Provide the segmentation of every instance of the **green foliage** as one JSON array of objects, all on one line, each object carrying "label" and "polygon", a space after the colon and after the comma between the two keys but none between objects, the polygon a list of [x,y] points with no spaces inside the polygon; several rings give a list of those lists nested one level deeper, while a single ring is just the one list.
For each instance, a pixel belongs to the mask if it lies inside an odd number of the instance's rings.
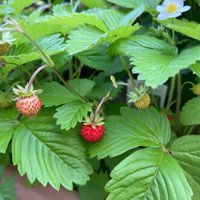
[{"label": "green foliage", "polygon": [[61,132],[59,128],[55,126],[54,120],[52,120],[51,113],[42,114],[35,119],[29,120],[22,120],[17,127],[14,132],[12,146],[13,163],[18,166],[19,173],[23,175],[26,173],[29,180],[32,184],[36,179],[45,186],[49,183],[53,187],[58,190],[61,184],[67,189],[72,190],[73,188],[73,183],[80,185],[84,185],[89,178],[89,174],[93,171],[88,163],[87,164],[85,150],[80,140],[77,136],[77,129],[71,130],[66,134],[65,132]]},{"label": "green foliage", "polygon": [[[3,165],[7,164],[9,160],[15,165],[22,176],[26,174],[31,183],[37,181],[45,186],[49,184],[58,191],[61,186],[73,191],[73,185],[77,185],[81,199],[86,200],[94,199],[121,200],[129,199],[138,200],[199,200],[200,188],[200,143],[199,128],[200,120],[199,97],[191,99],[192,92],[185,88],[186,81],[199,82],[200,41],[199,9],[197,0],[190,4],[191,11],[181,16],[187,19],[170,19],[160,21],[154,18],[158,15],[155,7],[164,1],[158,0],[79,0],[64,2],[60,0],[48,1],[16,0],[10,0],[1,2],[0,9],[1,32],[9,32],[15,40],[9,47],[2,46],[6,37],[0,34],[0,160]],[[24,86],[27,82],[32,83],[36,89],[42,89],[43,93],[39,95],[43,106],[37,116],[29,119],[18,113],[14,105],[12,90],[17,84]],[[105,126],[105,132],[101,140],[88,145],[80,135],[80,128],[84,118],[95,110],[104,118]],[[127,106],[127,98],[130,88],[137,92],[137,87],[143,83],[151,99],[152,107],[145,109],[135,109],[131,104]],[[14,191],[11,183],[2,180],[0,186],[0,199],[14,200]],[[160,91],[151,90],[163,84],[167,85],[168,89],[167,98],[163,107],[159,106],[159,97],[153,94]],[[38,73],[39,66],[48,65],[43,72]],[[173,76],[170,87],[167,81]],[[173,117],[171,121],[167,118],[169,113]],[[92,176],[92,171],[91,162],[95,172]],[[88,156],[94,159],[88,162]],[[191,133],[196,135],[182,136]]]},{"label": "green foliage", "polygon": [[81,4],[82,3],[88,7],[91,8],[96,7],[100,7],[105,8],[106,6],[106,0],[94,0],[96,1],[90,0],[81,0]]},{"label": "green foliage", "polygon": [[160,0],[128,0],[124,1],[118,0],[107,0],[110,2],[118,5],[123,7],[130,8],[135,8],[141,5],[143,5],[147,8],[146,9],[151,11],[155,9],[155,7],[162,1]]},{"label": "green foliage", "polygon": [[100,172],[99,174],[95,173],[92,175],[90,180],[87,184],[86,186],[80,186],[78,190],[80,194],[80,200],[99,200],[106,199],[107,195],[107,194],[104,189],[105,186],[108,181],[109,180],[108,175],[105,174]]},{"label": "green foliage", "polygon": [[167,81],[168,78],[175,75],[182,69],[188,68],[191,65],[196,63],[200,58],[200,46],[195,46],[184,50],[177,56],[177,50],[175,47],[155,38],[147,36],[135,36],[130,39],[120,41],[115,43],[111,48],[111,52],[120,54],[121,53],[130,57],[131,64],[136,66],[133,69],[133,73],[139,74],[138,80],[145,80],[147,86],[151,86],[152,88],[156,88],[157,86],[162,84]]},{"label": "green foliage", "polygon": [[181,20],[175,19],[168,19],[170,20],[160,21],[159,22],[168,28],[172,29],[173,30],[178,32],[195,39],[198,40],[200,40],[200,34],[199,36],[200,30],[200,24],[199,24],[195,22],[194,21],[190,22],[189,21],[185,19]]},{"label": "green foliage", "polygon": [[57,112],[55,113],[54,118],[58,119],[57,120],[57,125],[61,125],[61,129],[70,130],[68,129],[73,128],[76,126],[77,122],[82,122],[83,118],[87,116],[88,112],[91,112],[92,110],[92,104],[79,101],[72,101],[74,102],[67,103],[64,105],[56,109]]},{"label": "green foliage", "polygon": [[192,200],[198,200],[199,199],[200,191],[200,186],[188,173],[186,177],[189,184],[193,192]]},{"label": "green foliage", "polygon": [[14,181],[9,177],[5,177],[7,178],[3,178],[3,183],[1,179],[0,190],[0,199],[3,200],[16,200],[16,192],[14,186]]},{"label": "green foliage", "polygon": [[180,164],[187,173],[191,175],[198,184],[200,184],[200,179],[199,175],[200,171],[200,152],[199,148],[200,140],[200,136],[190,135],[192,136],[185,136],[178,139],[173,142],[171,146],[172,155],[178,160]]},{"label": "green foliage", "polygon": [[153,148],[148,148],[146,149],[140,150],[132,154],[115,167],[111,174],[111,179],[106,186],[106,190],[110,192],[110,193],[107,199],[109,200],[113,200],[130,199],[134,200],[141,199],[159,200],[168,199],[182,199],[186,200],[191,199],[192,192],[188,183],[184,175],[183,171],[175,159],[165,153],[159,149]]},{"label": "green foliage", "polygon": [[91,48],[101,44],[104,43],[108,43],[110,44],[121,38],[123,38],[127,37],[132,34],[137,30],[138,30],[140,25],[136,24],[133,26],[129,25],[123,26],[121,26],[105,33],[102,31],[94,27],[88,26],[84,26],[70,32],[69,39],[67,42],[68,44],[68,53],[71,54],[75,54],[80,52]]},{"label": "green foliage", "polygon": [[112,116],[108,118],[105,127],[106,131],[105,135],[101,141],[91,146],[89,153],[91,157],[98,156],[99,159],[103,158],[107,156],[113,157],[121,154],[131,149],[135,148],[139,146],[152,147],[158,147],[164,145],[168,143],[170,138],[170,129],[168,121],[167,122],[166,117],[153,108],[138,111],[128,108],[121,108],[121,116]]},{"label": "green foliage", "polygon": [[8,3],[9,6],[14,9],[14,14],[18,14],[26,7],[32,4],[33,3],[37,2],[39,0],[20,0],[20,4],[18,0],[9,0]]},{"label": "green foliage", "polygon": [[194,98],[188,101],[183,107],[181,112],[180,119],[182,124],[187,126],[188,125],[196,125],[200,123],[200,118],[199,114],[200,112],[199,107],[200,101],[200,97],[195,97],[197,98]]}]

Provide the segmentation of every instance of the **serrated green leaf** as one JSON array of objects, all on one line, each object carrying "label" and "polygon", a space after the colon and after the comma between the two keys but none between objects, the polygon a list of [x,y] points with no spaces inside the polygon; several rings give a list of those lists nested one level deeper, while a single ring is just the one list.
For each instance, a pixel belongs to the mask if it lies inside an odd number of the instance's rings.
[{"label": "serrated green leaf", "polygon": [[192,125],[196,125],[200,124],[200,106],[199,108],[200,102],[200,97],[195,97],[197,98],[194,98],[188,101],[187,102],[183,107],[181,112],[180,115],[180,120],[181,124],[186,125],[184,126]]},{"label": "serrated green leaf", "polygon": [[170,138],[170,127],[165,115],[158,112],[155,108],[151,108],[143,110],[136,110],[129,108],[121,108],[121,116],[112,116],[108,118],[105,124],[105,132],[104,136],[100,142],[93,144],[90,148],[89,153],[91,157],[97,156],[99,159],[103,158],[107,156],[113,157],[121,154],[131,149],[135,148],[139,146],[160,146],[164,145],[168,143]]},{"label": "serrated green leaf", "polygon": [[132,34],[137,30],[138,30],[140,25],[136,24],[133,26],[129,25],[125,26],[121,26],[105,33],[102,31],[94,27],[88,26],[80,27],[80,28],[70,32],[69,39],[67,42],[68,44],[68,53],[71,54],[75,54],[88,49],[92,48],[96,46],[104,43],[108,43],[110,44],[121,38],[123,38],[127,37]]},{"label": "serrated green leaf", "polygon": [[124,25],[131,24],[143,13],[145,9],[145,7],[142,3],[142,5],[138,7],[131,12],[126,15],[122,20],[120,23],[120,25]]},{"label": "serrated green leaf", "polygon": [[77,124],[77,123],[82,121],[84,117],[86,117],[88,113],[88,112],[92,111],[92,105],[93,104],[79,101],[74,101],[69,103],[68,103],[56,109],[56,112],[54,116],[57,120],[56,124],[59,125],[61,125],[61,129],[69,130],[70,128],[74,128]]},{"label": "serrated green leaf", "polygon": [[[42,88],[43,89],[43,93],[41,95],[42,102],[46,107],[57,106],[74,101],[79,100],[80,100],[80,97],[78,97],[75,95],[64,86],[61,85],[55,82],[50,82],[52,83],[45,83]],[[93,81],[85,79],[74,79],[68,82],[68,84],[78,93],[83,96],[87,95],[92,89],[93,88],[95,83]]]},{"label": "serrated green leaf", "polygon": [[16,112],[12,109],[0,109],[0,153],[5,153],[7,149],[9,143],[12,137],[14,130],[14,129],[17,125],[16,116]]},{"label": "serrated green leaf", "polygon": [[1,181],[0,188],[0,200],[16,200],[16,191],[14,187],[14,183],[13,179],[9,177],[4,177],[6,178],[2,178],[4,179],[2,183]]},{"label": "serrated green leaf", "polygon": [[78,188],[78,190],[80,194],[80,200],[99,200],[106,199],[107,195],[108,195],[105,191],[104,187],[108,181],[109,179],[108,175],[103,173],[98,173],[100,174],[94,173],[91,177],[90,181],[84,186]]},{"label": "serrated green leaf", "polygon": [[200,24],[199,24],[193,21],[191,22],[187,21],[189,20],[184,19],[180,20],[176,19],[169,19],[167,20],[159,21],[159,23],[160,23],[167,27],[168,28],[180,33],[184,34],[184,35],[188,36],[197,40],[200,40]]},{"label": "serrated green leaf", "polygon": [[92,0],[81,0],[81,3],[85,5],[90,8],[98,7],[105,8],[107,6],[106,1],[107,0],[94,0],[96,1]]},{"label": "serrated green leaf", "polygon": [[57,106],[79,99],[67,89],[63,86],[56,82],[52,82],[50,83],[45,83],[43,87],[40,87],[43,89],[43,93],[40,95],[41,97],[42,102],[46,107]]},{"label": "serrated green leaf", "polygon": [[155,7],[162,1],[160,0],[128,0],[124,1],[118,0],[107,0],[110,2],[123,7],[130,8],[136,8],[142,5],[143,5],[147,8],[145,9],[149,11],[154,11],[155,13]]},{"label": "serrated green leaf", "polygon": [[200,143],[200,136],[196,135],[192,135],[188,136],[185,136],[178,139],[173,142],[170,148],[170,150],[172,153],[172,154],[178,161],[186,172],[192,176],[195,180],[196,181],[200,184],[200,175],[199,177],[200,171],[200,147],[199,149]]},{"label": "serrated green leaf", "polygon": [[[9,52],[9,55],[4,56],[0,56],[6,63],[8,63],[5,68],[2,69],[2,72],[6,74],[8,73],[18,65],[21,65],[29,62],[34,61],[38,59],[41,59],[41,55],[37,51],[33,45],[29,43],[16,47],[15,45]],[[60,37],[60,34],[55,34],[57,35],[53,35],[37,40],[36,42],[49,56],[57,54],[65,50],[66,50],[67,46],[62,42],[64,42],[64,38]]]},{"label": "serrated green leaf", "polygon": [[200,63],[198,62],[190,66],[190,68],[193,72],[195,74],[199,77],[200,77]]},{"label": "serrated green leaf", "polygon": [[95,84],[95,82],[91,80],[87,79],[73,79],[69,81],[70,86],[76,90],[76,93],[77,91],[80,95],[85,96],[92,90]]},{"label": "serrated green leaf", "polygon": [[22,121],[16,129],[14,133],[12,145],[13,164],[17,166],[20,174],[23,175],[26,173],[29,180],[32,184],[36,179],[45,186],[49,183],[53,187],[58,190],[61,185],[70,190],[74,189],[73,188],[73,183],[80,185],[84,185],[89,178],[89,174],[93,171],[86,160],[86,155],[85,150],[82,144],[80,139],[77,134],[79,134],[79,130],[74,129],[67,133],[61,132],[59,128],[55,126],[55,122],[52,118],[51,113],[41,114],[34,119],[27,119]]},{"label": "serrated green leaf", "polygon": [[[99,19],[100,18],[101,19],[108,29],[108,30],[112,30],[118,27],[119,27],[120,23],[123,19],[125,17],[125,13],[121,12],[120,10],[110,9],[92,9],[86,12],[91,13],[92,13],[97,15]],[[123,25],[128,25],[126,24],[125,24]]]},{"label": "serrated green leaf", "polygon": [[199,200],[200,194],[200,185],[192,178],[193,177],[188,174],[186,174],[186,177],[189,184],[193,192],[192,200]]},{"label": "serrated green leaf", "polygon": [[172,77],[178,73],[182,69],[188,68],[197,61],[200,60],[200,46],[195,46],[184,50],[177,56],[177,50],[175,47],[155,38],[147,36],[135,36],[129,39],[116,43],[111,49],[112,52],[117,51],[113,49],[118,49],[117,52],[120,53],[120,52],[131,57],[131,64],[136,65],[133,69],[133,73],[139,73],[138,80],[145,80],[146,85],[155,88],[160,85],[167,81],[169,77]]},{"label": "serrated green leaf", "polygon": [[20,4],[18,0],[9,0],[8,3],[9,6],[14,9],[14,12],[15,14],[19,14],[24,8],[32,4],[33,3],[37,2],[39,0],[20,0]]},{"label": "serrated green leaf", "polygon": [[[80,60],[82,64],[89,66],[91,68],[98,70],[109,71],[112,67],[112,69],[116,68],[117,63],[115,62],[116,60],[116,58],[109,55],[108,50],[105,46],[101,45],[94,48],[90,49],[86,51],[80,52],[82,53],[77,54],[78,59]],[[114,73],[113,69],[112,72],[113,73]]]},{"label": "serrated green leaf", "polygon": [[106,186],[106,190],[110,193],[107,200],[119,200],[124,199],[139,200],[137,199],[146,200],[162,200],[166,199],[187,200],[191,200],[192,191],[187,181],[181,168],[177,162],[169,155],[159,149],[153,148],[149,148],[140,150],[132,154],[115,167],[111,174],[111,179]]}]

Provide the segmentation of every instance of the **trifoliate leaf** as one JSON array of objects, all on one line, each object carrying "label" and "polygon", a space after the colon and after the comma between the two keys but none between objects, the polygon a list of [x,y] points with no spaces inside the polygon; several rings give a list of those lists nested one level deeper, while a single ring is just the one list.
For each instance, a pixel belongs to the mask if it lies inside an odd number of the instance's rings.
[{"label": "trifoliate leaf", "polygon": [[100,159],[108,156],[113,157],[121,154],[131,149],[135,148],[139,146],[160,146],[164,145],[168,143],[170,138],[170,127],[165,115],[158,112],[155,108],[151,108],[142,110],[136,110],[129,108],[121,108],[121,116],[112,116],[108,118],[105,124],[105,132],[104,136],[101,141],[97,143],[92,145],[89,151],[90,156],[92,157],[96,156]]},{"label": "trifoliate leaf", "polygon": [[170,148],[170,150],[172,153],[172,154],[178,161],[185,171],[189,174],[200,184],[200,175],[199,177],[200,171],[200,147],[199,149],[200,143],[200,136],[196,135],[193,135],[189,136],[185,136],[178,139],[173,142]]},{"label": "trifoliate leaf", "polygon": [[199,24],[195,22],[194,21],[190,22],[185,19],[179,20],[174,18],[172,19],[165,20],[163,21],[159,21],[159,23],[160,23],[167,27],[168,28],[178,32],[195,39],[198,40],[200,40],[200,24]]},{"label": "trifoliate leaf", "polygon": [[200,60],[200,46],[195,46],[184,50],[177,56],[177,50],[175,47],[155,38],[147,36],[134,36],[132,38],[118,42],[111,47],[111,53],[122,53],[130,57],[131,57],[131,64],[136,65],[133,69],[133,73],[139,74],[138,79],[141,80],[145,80],[146,85],[155,88],[160,85],[167,81],[169,77],[172,77],[178,73],[182,69],[188,68],[197,61]]},{"label": "trifoliate leaf", "polygon": [[179,165],[176,160],[166,153],[156,148],[147,148],[133,153],[115,167],[111,174],[111,179],[106,186],[106,190],[110,193],[107,200],[119,200],[124,199],[139,200],[137,199],[146,200],[162,200],[166,199],[187,200],[191,200],[192,191],[186,179],[182,169]]},{"label": "trifoliate leaf", "polygon": [[89,174],[93,171],[86,160],[86,155],[85,150],[82,144],[80,139],[77,134],[79,134],[79,130],[70,130],[67,135],[65,132],[61,132],[59,128],[55,126],[55,122],[52,118],[51,114],[48,111],[47,113],[39,115],[34,119],[27,119],[22,121],[15,130],[12,143],[12,148],[13,164],[17,165],[19,172],[22,176],[26,173],[29,181],[32,183],[37,180],[45,186],[49,183],[53,187],[59,191],[60,185],[62,185],[69,190],[73,190],[73,183],[80,185],[84,185],[89,178]]},{"label": "trifoliate leaf", "polygon": [[84,102],[78,101],[75,101],[68,103],[56,109],[57,112],[55,113],[54,118],[58,119],[57,120],[56,124],[59,125],[61,125],[61,129],[69,130],[70,128],[74,128],[79,121],[80,123],[83,119],[83,118],[87,116],[88,112],[92,111],[92,105],[93,104]]},{"label": "trifoliate leaf", "polygon": [[181,124],[186,125],[184,126],[192,125],[196,125],[200,124],[200,106],[199,108],[200,102],[200,97],[195,97],[197,98],[194,98],[188,101],[187,102],[183,107],[181,112],[180,117]]}]

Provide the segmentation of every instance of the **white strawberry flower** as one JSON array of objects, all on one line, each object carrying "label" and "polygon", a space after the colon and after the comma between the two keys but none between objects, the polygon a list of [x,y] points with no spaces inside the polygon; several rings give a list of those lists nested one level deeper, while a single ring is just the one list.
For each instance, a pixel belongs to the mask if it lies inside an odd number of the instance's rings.
[{"label": "white strawberry flower", "polygon": [[179,16],[184,12],[188,11],[191,7],[189,6],[184,6],[184,4],[183,0],[164,0],[164,1],[162,5],[158,5],[156,8],[157,11],[161,13],[158,16],[158,20],[164,20],[170,18],[174,18]]}]

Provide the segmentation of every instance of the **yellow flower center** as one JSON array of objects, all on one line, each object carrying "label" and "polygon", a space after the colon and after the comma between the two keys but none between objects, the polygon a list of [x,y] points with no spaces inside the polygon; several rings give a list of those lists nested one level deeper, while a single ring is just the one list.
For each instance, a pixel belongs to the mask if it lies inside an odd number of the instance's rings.
[{"label": "yellow flower center", "polygon": [[167,11],[168,13],[172,13],[177,11],[177,5],[175,3],[171,3],[167,5]]}]

